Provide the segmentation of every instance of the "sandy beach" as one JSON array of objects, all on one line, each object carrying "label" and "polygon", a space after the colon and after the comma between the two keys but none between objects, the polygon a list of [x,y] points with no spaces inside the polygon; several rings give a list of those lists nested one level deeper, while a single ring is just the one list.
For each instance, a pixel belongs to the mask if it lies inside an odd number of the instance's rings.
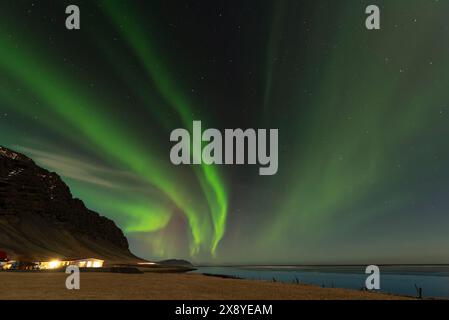
[{"label": "sandy beach", "polygon": [[233,279],[226,279],[198,274],[178,274],[156,273],[132,274],[102,273],[81,273],[81,290],[67,290],[65,287],[66,273],[40,273],[0,272],[0,300],[15,300],[19,299],[30,300],[69,300],[73,299],[112,300],[232,300],[326,300],[330,299],[343,300],[392,300],[409,299],[405,297],[352,290],[327,288],[323,288],[316,286]]}]

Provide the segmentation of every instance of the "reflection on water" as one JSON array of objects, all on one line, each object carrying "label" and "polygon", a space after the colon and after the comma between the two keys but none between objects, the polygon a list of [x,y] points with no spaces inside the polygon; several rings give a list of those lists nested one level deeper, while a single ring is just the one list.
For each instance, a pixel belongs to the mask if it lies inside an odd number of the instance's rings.
[{"label": "reflection on water", "polygon": [[[341,288],[360,289],[364,287],[367,276],[365,273],[366,266],[309,266],[305,267],[289,266],[277,267],[279,266],[252,266],[250,267],[200,267],[194,272],[201,273],[217,274],[238,277],[253,280],[260,280],[288,282],[295,283],[298,279],[300,283],[320,285],[320,286]],[[449,266],[380,266],[381,274],[381,291],[395,294],[413,296],[417,296],[415,285],[422,288],[424,297],[432,297],[449,298]]]}]

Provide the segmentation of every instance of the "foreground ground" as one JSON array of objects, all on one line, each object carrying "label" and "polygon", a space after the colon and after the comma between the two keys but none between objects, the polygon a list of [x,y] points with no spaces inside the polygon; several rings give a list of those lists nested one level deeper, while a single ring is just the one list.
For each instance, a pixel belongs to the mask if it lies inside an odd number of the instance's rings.
[{"label": "foreground ground", "polygon": [[365,292],[340,289],[325,289],[315,286],[275,283],[260,281],[225,279],[194,274],[157,274],[152,273],[138,274],[90,273],[81,273],[81,290],[66,290],[65,285],[66,273],[28,273],[0,272],[0,300],[11,299],[49,299],[53,300],[68,299],[152,299],[178,300],[183,299],[227,299],[231,300],[250,299],[260,300],[274,299],[402,299],[401,297]]}]

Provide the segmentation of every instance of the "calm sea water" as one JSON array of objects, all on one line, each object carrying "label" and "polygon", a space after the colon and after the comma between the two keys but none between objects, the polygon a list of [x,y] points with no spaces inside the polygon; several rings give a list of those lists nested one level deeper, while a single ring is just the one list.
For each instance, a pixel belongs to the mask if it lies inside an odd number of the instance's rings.
[{"label": "calm sea water", "polygon": [[[364,287],[367,276],[365,273],[366,266],[354,266],[346,267],[335,266],[299,267],[293,266],[289,267],[267,266],[249,267],[200,267],[194,272],[199,273],[205,273],[232,276],[253,280],[262,280],[286,282],[295,282],[297,278],[301,283],[318,285],[328,287],[355,289],[360,289]],[[422,288],[424,297],[428,297],[449,298],[449,266],[381,266],[381,291],[383,292],[402,295],[417,296],[415,285]]]}]

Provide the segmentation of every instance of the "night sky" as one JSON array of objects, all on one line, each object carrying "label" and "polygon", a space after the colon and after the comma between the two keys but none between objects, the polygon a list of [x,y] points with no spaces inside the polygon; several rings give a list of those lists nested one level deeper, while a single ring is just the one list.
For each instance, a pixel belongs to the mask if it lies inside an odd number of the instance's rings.
[{"label": "night sky", "polygon": [[[419,0],[373,1],[339,0],[232,1],[226,0],[176,1],[114,1],[24,1],[2,0],[0,6],[0,144],[28,155],[40,165],[61,175],[76,197],[81,198],[89,208],[113,219],[125,232],[134,253],[147,259],[182,258],[204,263],[262,263],[266,264],[361,263],[449,263],[449,32],[449,1]],[[201,120],[204,128],[279,128],[279,172],[273,176],[259,176],[257,166],[174,166],[170,161],[170,132],[177,128],[191,128],[193,120]],[[81,8],[81,31],[70,31],[65,28],[65,7],[73,3]],[[369,31],[365,28],[365,7],[376,3],[381,9],[381,30]]]}]

